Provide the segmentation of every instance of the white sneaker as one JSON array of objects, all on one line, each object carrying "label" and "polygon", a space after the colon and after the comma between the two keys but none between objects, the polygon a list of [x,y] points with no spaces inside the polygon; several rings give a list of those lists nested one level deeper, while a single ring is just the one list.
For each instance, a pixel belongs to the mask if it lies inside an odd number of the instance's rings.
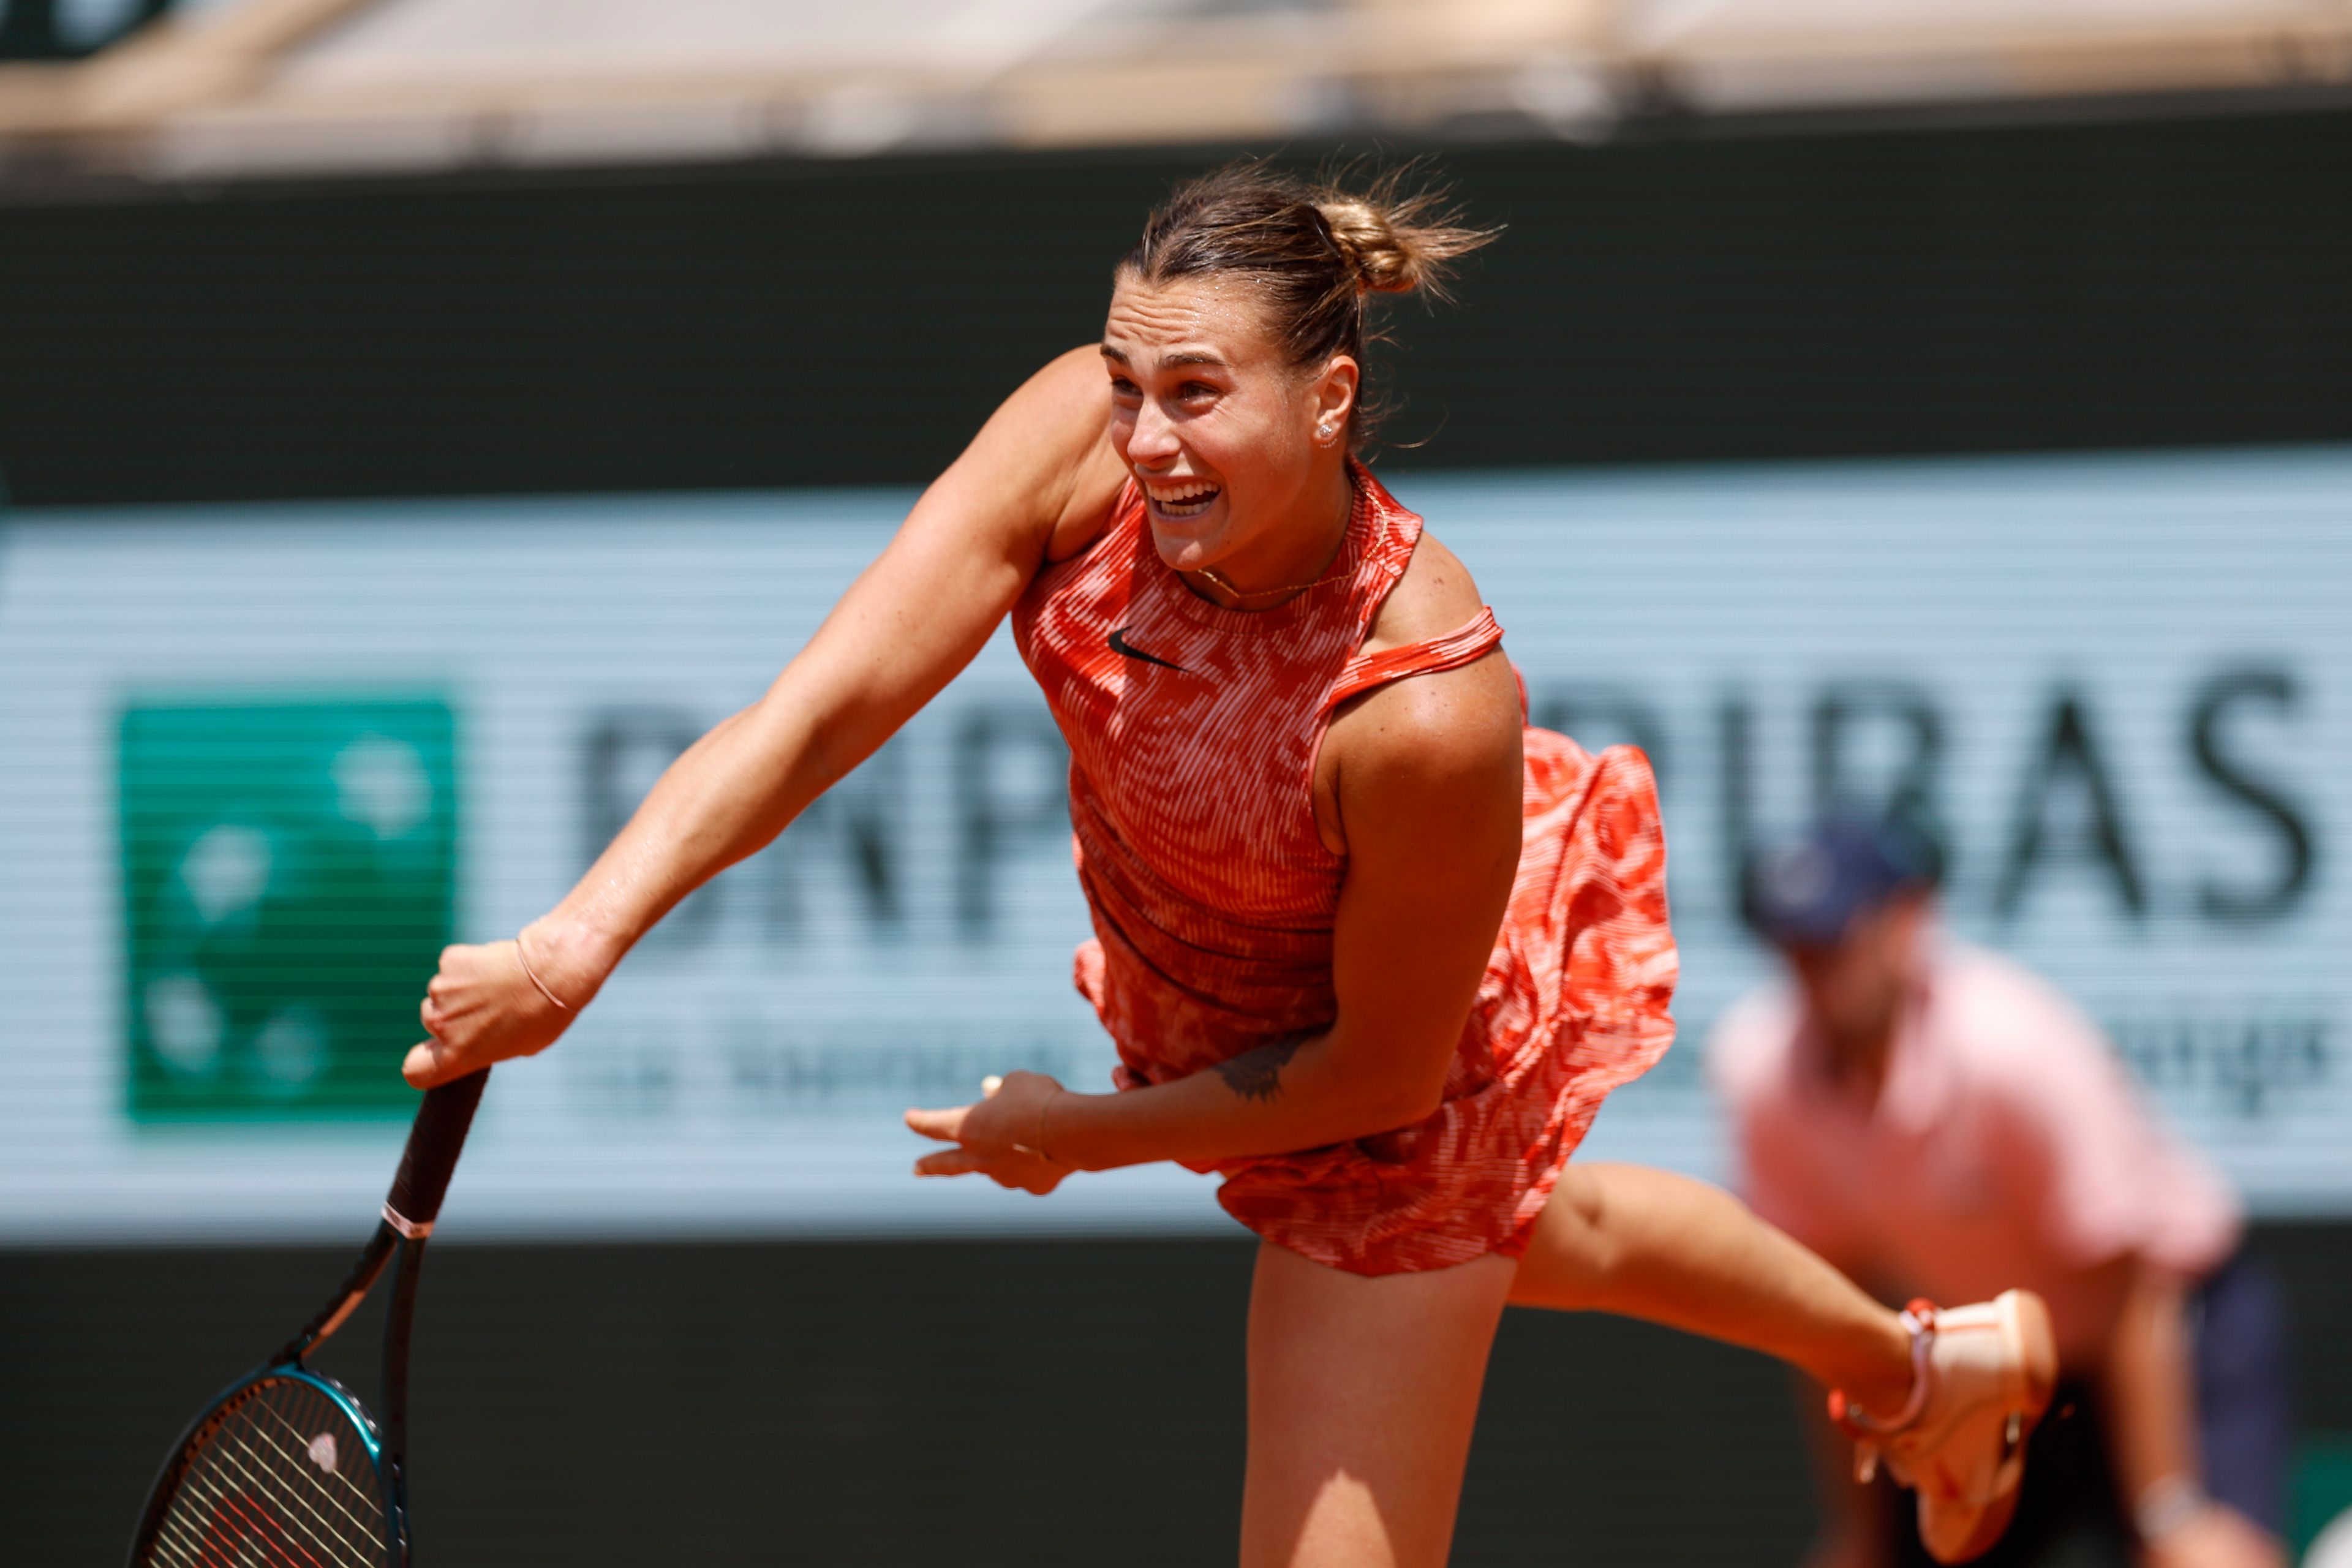
[{"label": "white sneaker", "polygon": [[1915,1300],[1903,1315],[1913,1335],[1914,1384],[1904,1411],[1875,1418],[1839,1392],[1830,1394],[1831,1418],[1858,1441],[1857,1479],[1868,1481],[1882,1456],[1896,1481],[1916,1490],[1919,1532],[1927,1551],[1941,1563],[1958,1563],[1978,1556],[1996,1543],[2014,1512],[2023,1471],[2025,1443],[2051,1402],[2058,1373],[2054,1335],[2046,1304],[2032,1291],[2010,1290],[1991,1301],[1944,1311]]}]

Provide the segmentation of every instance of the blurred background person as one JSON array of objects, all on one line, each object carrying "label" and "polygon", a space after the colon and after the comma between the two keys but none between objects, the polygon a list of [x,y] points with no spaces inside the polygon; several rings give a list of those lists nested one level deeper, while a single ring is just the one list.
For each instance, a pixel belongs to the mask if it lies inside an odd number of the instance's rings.
[{"label": "blurred background person", "polygon": [[[1757,858],[1748,880],[1749,918],[1785,959],[1789,983],[1750,994],[1725,1014],[1710,1038],[1709,1067],[1733,1116],[1746,1195],[1759,1212],[1888,1299],[1972,1300],[1997,1280],[2038,1289],[2053,1308],[2065,1379],[2032,1454],[2017,1521],[1987,1563],[2132,1562],[2145,1568],[2276,1568],[2283,1563],[2292,1401],[2281,1295],[2265,1268],[2242,1250],[2242,1210],[2216,1171],[2158,1124],[2117,1055],[2092,1021],[2037,976],[2008,959],[1955,940],[1936,920],[1937,849],[1926,836],[1901,823],[1834,816]],[[1824,1520],[1811,1561],[1823,1568],[1887,1568],[1926,1561],[1908,1516],[1882,1482],[1856,1485],[1846,1446],[1813,1414],[1822,1434]]]}]

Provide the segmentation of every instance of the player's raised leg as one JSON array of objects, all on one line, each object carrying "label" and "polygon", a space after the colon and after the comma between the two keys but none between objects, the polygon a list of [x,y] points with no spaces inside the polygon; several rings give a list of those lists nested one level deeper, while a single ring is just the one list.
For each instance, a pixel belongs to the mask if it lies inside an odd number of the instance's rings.
[{"label": "player's raised leg", "polygon": [[1661,1170],[1595,1162],[1568,1165],[1534,1231],[1510,1297],[1515,1305],[1616,1311],[1772,1354],[1874,1409],[1898,1410],[1909,1394],[1912,1339],[1897,1314],[1874,1300],[1833,1268],[1718,1188]]},{"label": "player's raised leg", "polygon": [[1446,1561],[1488,1351],[1515,1270],[1510,1259],[1494,1255],[1448,1269],[1365,1277],[1332,1269],[1268,1243],[1261,1247],[1254,1283],[1248,1341],[1249,1437],[1240,1568],[1436,1568]]},{"label": "player's raised leg", "polygon": [[2023,1440],[2049,1405],[2056,1380],[2055,1342],[2046,1307],[2031,1292],[2011,1291],[1992,1301],[1940,1311],[1920,1303],[1899,1316],[1874,1301],[1830,1265],[1718,1189],[1664,1171],[1597,1163],[1568,1166],[1538,1223],[1510,1297],[1517,1304],[1608,1310],[1667,1324],[1777,1355],[1838,1392],[1840,1420],[1916,1493],[1922,1541],[1940,1562],[1959,1563],[1986,1550],[2007,1526],[2021,1477]]}]

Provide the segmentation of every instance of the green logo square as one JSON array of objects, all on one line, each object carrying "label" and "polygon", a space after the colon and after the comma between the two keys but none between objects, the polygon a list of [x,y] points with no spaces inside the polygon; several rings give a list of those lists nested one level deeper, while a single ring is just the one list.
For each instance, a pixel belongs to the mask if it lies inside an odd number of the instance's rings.
[{"label": "green logo square", "polygon": [[447,704],[433,699],[128,706],[120,723],[121,847],[126,922],[128,1110],[139,1121],[249,1121],[410,1113],[417,1100],[396,1073],[401,1054],[420,1037],[416,1007],[452,929],[456,843],[455,731]]}]

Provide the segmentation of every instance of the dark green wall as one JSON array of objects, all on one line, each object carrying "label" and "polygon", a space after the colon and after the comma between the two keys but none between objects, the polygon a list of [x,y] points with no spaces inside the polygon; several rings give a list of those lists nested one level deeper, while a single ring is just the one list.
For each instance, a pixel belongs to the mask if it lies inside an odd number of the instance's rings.
[{"label": "dark green wall", "polygon": [[[1251,1253],[1245,1241],[441,1247],[431,1257],[420,1308],[412,1416],[420,1551],[432,1568],[766,1564],[1056,1568],[1186,1568],[1231,1560],[1241,1477],[1243,1325]],[[1560,1563],[1595,1568],[1790,1568],[1809,1526],[1811,1492],[1786,1377],[1760,1358],[1618,1320],[1513,1311],[1496,1346],[1465,1494],[1456,1562],[1463,1568]],[[77,1568],[119,1552],[160,1452],[193,1409],[294,1325],[341,1273],[334,1249],[0,1253],[0,1514],[10,1568]],[[2343,1227],[2270,1227],[2257,1244],[2285,1275],[2305,1329],[2305,1409],[2313,1425],[2352,1433],[2352,1352],[2326,1331],[2352,1310]],[[373,1391],[373,1316],[354,1322],[326,1362],[364,1393]]]},{"label": "dark green wall", "polygon": [[[630,176],[516,178],[0,206],[0,467],[22,503],[902,482],[935,472],[1005,390],[1045,357],[1097,331],[1108,268],[1171,180],[1217,154],[888,161]],[[2352,113],[2339,110],[2038,127],[1447,149],[1442,161],[1475,215],[1511,228],[1439,317],[1406,312],[1409,461],[1460,466],[2340,439],[2352,428]]]}]

